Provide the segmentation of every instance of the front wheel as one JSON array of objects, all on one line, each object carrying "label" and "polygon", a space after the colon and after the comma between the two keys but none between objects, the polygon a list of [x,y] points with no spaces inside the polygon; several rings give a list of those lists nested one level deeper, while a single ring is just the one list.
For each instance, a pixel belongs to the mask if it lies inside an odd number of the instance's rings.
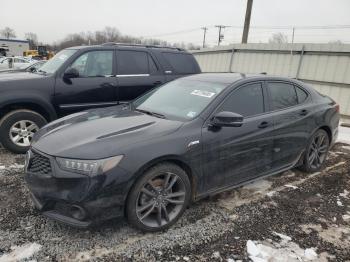
[{"label": "front wheel", "polygon": [[0,122],[0,139],[3,146],[10,151],[14,153],[25,153],[29,148],[33,137],[36,132],[43,126],[47,123],[44,117],[37,113],[33,111],[21,109],[22,110],[16,110],[9,113],[2,118]]},{"label": "front wheel", "polygon": [[126,211],[128,220],[130,224],[143,231],[153,232],[163,230],[171,226],[180,218],[190,201],[191,192],[191,188],[188,176],[183,169],[176,165],[171,163],[164,163],[155,166],[148,170],[136,183],[132,189],[128,197]]},{"label": "front wheel", "polygon": [[328,152],[330,144],[329,137],[326,131],[322,129],[319,129],[311,138],[307,147],[306,150],[304,158],[303,164],[300,168],[304,171],[309,172],[314,172],[319,171],[322,167],[326,159]]}]

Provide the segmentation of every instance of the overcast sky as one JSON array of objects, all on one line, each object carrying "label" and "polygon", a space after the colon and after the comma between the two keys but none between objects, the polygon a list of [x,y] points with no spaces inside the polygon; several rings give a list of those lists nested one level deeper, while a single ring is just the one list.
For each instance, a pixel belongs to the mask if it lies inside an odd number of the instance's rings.
[{"label": "overcast sky", "polygon": [[[246,4],[246,0],[175,0],[171,1],[163,0],[64,0],[57,1],[39,0],[34,1],[20,0],[9,0],[1,2],[0,29],[6,26],[13,28],[16,32],[18,38],[23,38],[25,32],[33,32],[37,34],[40,41],[47,43],[58,41],[70,33],[85,31],[93,31],[103,29],[106,25],[118,28],[121,33],[136,36],[158,36],[162,39],[172,41],[191,41],[199,44],[202,39],[202,32],[199,27],[221,24],[226,25],[243,26]],[[282,26],[287,25],[295,26],[316,25],[320,26],[327,25],[350,25],[350,0],[254,0],[251,24],[253,26]],[[335,40],[340,39],[346,42],[350,41],[350,29],[344,30],[313,30],[320,40]],[[279,29],[257,29],[252,31],[250,40],[257,42]],[[225,32],[225,41],[239,41],[241,32],[229,27]],[[209,27],[208,36],[208,42],[215,43],[217,35],[217,29]],[[296,39],[308,41],[309,31],[296,30]],[[162,34],[193,29],[197,30],[169,35]],[[290,30],[283,30],[286,34],[290,35]]]}]

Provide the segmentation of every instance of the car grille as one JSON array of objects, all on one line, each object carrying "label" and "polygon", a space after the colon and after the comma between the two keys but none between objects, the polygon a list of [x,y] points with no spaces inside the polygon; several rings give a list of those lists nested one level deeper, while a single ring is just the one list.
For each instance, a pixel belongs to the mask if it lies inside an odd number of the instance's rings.
[{"label": "car grille", "polygon": [[35,173],[43,174],[47,174],[51,173],[51,166],[49,158],[46,157],[39,154],[35,152],[32,152],[33,155],[31,159],[29,164],[28,171]]}]

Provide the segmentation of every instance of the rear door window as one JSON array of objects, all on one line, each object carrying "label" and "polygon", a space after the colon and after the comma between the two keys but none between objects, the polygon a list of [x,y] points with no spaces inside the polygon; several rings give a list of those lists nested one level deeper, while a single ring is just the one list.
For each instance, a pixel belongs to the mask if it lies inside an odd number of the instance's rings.
[{"label": "rear door window", "polygon": [[273,110],[278,110],[286,108],[297,105],[298,104],[298,100],[294,85],[286,83],[280,82],[269,82],[268,84],[268,88],[270,96],[270,108]]},{"label": "rear door window", "polygon": [[148,53],[140,51],[131,51],[121,50],[117,52],[117,67],[118,75],[132,75],[149,74],[149,68]]},{"label": "rear door window", "polygon": [[262,88],[261,83],[253,83],[255,84],[250,84],[239,88],[238,90],[234,91],[230,95],[224,102],[220,107],[219,111],[227,111],[236,113],[240,114],[245,117],[253,116],[260,114],[264,112],[264,101],[263,92]]},{"label": "rear door window", "polygon": [[197,68],[194,62],[194,57],[190,54],[178,53],[164,52],[162,53],[166,61],[169,63],[176,73],[185,74],[192,74],[197,73]]}]

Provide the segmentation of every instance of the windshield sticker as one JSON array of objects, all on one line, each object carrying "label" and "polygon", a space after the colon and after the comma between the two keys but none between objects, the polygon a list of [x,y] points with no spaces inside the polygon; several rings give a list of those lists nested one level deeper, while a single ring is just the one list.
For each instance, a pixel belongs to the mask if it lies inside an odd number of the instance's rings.
[{"label": "windshield sticker", "polygon": [[187,113],[187,117],[191,117],[191,118],[195,117],[197,113],[192,111],[191,111]]},{"label": "windshield sticker", "polygon": [[210,98],[214,96],[215,94],[215,93],[207,91],[199,90],[195,90],[190,93],[193,95],[201,96],[203,97]]}]

